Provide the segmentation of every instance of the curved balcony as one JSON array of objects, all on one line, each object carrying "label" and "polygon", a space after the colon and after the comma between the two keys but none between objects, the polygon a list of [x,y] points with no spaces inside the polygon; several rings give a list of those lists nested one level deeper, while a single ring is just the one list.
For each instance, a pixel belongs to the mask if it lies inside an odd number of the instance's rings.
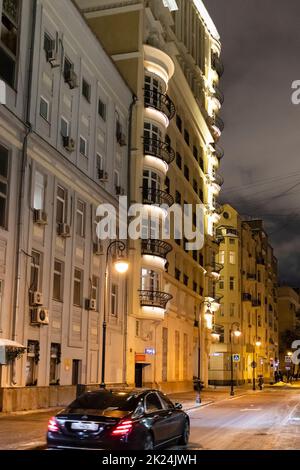
[{"label": "curved balcony", "polygon": [[224,95],[222,91],[216,86],[214,86],[214,98],[216,98],[220,104],[221,106],[224,102]]},{"label": "curved balcony", "polygon": [[142,307],[152,307],[166,310],[167,303],[174,297],[172,295],[167,293],[158,291],[150,290],[141,290],[139,291],[140,299],[140,303]]},{"label": "curved balcony", "polygon": [[224,183],[224,178],[219,174],[215,174],[213,178],[213,182],[217,184],[217,185],[221,187]]},{"label": "curved balcony", "polygon": [[142,240],[141,245],[142,256],[143,255],[148,255],[157,257],[161,258],[165,260],[167,259],[167,255],[172,251],[172,246],[168,243],[162,240],[156,239],[149,239],[145,240]]},{"label": "curved balcony", "polygon": [[211,65],[213,69],[217,72],[220,77],[223,75],[224,71],[224,66],[222,61],[218,55],[217,54],[213,54],[211,60]]},{"label": "curved balcony", "polygon": [[143,204],[152,205],[159,205],[157,206],[165,205],[171,207],[174,203],[174,199],[170,194],[165,191],[159,189],[151,188],[142,188],[142,190]]},{"label": "curved balcony", "polygon": [[174,117],[175,113],[175,108],[174,104],[167,94],[164,94],[157,91],[151,90],[144,90],[144,101],[145,107],[153,108],[162,113],[166,116],[169,121]]},{"label": "curved balcony", "polygon": [[215,145],[214,146],[214,154],[218,160],[221,160],[222,159],[224,155],[224,151],[222,147]]},{"label": "curved balcony", "polygon": [[224,267],[224,265],[216,262],[211,262],[206,265],[205,268],[207,272],[207,276],[215,278],[219,278],[220,273],[221,271]]},{"label": "curved balcony", "polygon": [[224,129],[224,123],[222,119],[218,116],[213,116],[215,117],[210,117],[208,120],[208,125],[210,126],[213,137],[217,140],[219,139]]},{"label": "curved balcony", "polygon": [[145,138],[144,136],[144,154],[152,156],[162,160],[163,161],[167,164],[169,165],[175,158],[175,153],[168,143],[152,138]]}]

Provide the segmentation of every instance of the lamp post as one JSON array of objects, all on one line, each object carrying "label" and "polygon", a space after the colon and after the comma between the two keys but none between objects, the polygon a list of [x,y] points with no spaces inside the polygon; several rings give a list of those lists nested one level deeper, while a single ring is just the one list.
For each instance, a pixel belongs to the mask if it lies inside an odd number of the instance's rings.
[{"label": "lamp post", "polygon": [[[234,396],[234,391],[233,372],[233,359],[232,340],[232,336],[238,337],[241,336],[240,326],[238,322],[233,322],[231,325],[229,333],[230,341],[230,355],[231,375],[231,382],[230,395],[233,396]],[[236,329],[232,329],[235,327],[236,327]]]},{"label": "lamp post", "polygon": [[256,357],[256,347],[260,347],[261,345],[261,341],[259,337],[255,337],[255,339],[253,349],[253,365],[252,363],[253,369],[253,386],[252,388],[254,392],[256,389],[256,377],[255,370],[257,366]]},{"label": "lamp post", "polygon": [[127,272],[129,265],[128,260],[124,257],[124,253],[126,246],[124,242],[119,240],[113,240],[108,246],[106,251],[105,272],[105,281],[104,304],[103,316],[102,333],[102,358],[101,381],[100,388],[105,388],[105,367],[106,345],[106,329],[107,325],[106,321],[107,315],[107,308],[108,286],[108,278],[109,256],[111,253],[112,248],[115,248],[116,252],[114,260],[114,266],[116,270],[119,274],[124,274]]}]

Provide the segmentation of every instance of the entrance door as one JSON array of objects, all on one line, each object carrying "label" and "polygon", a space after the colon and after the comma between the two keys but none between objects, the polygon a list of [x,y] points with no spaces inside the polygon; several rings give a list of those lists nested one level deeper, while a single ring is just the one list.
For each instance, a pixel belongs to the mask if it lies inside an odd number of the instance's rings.
[{"label": "entrance door", "polygon": [[137,388],[141,388],[143,385],[143,368],[144,368],[143,364],[136,363],[135,366],[135,385]]},{"label": "entrance door", "polygon": [[72,385],[76,385],[80,383],[81,362],[81,361],[82,360],[73,359],[72,364]]}]

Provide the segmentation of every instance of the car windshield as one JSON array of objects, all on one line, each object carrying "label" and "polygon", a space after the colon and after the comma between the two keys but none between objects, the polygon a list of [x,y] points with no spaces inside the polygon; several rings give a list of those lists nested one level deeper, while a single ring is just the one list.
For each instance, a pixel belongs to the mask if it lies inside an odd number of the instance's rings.
[{"label": "car windshield", "polygon": [[134,410],[138,403],[138,399],[137,395],[133,394],[129,394],[124,392],[100,392],[96,393],[87,393],[80,396],[69,405],[69,410],[79,409],[100,410],[110,410],[129,411]]}]

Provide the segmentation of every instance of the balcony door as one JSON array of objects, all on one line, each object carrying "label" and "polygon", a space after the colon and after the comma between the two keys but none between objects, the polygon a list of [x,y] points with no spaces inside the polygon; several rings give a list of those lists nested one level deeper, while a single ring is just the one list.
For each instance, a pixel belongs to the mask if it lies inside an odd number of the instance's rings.
[{"label": "balcony door", "polygon": [[142,290],[155,291],[160,291],[160,277],[158,273],[152,270],[142,268],[142,272],[141,283],[141,288]]},{"label": "balcony door", "polygon": [[144,170],[143,175],[143,189],[147,195],[148,189],[153,190],[154,193],[155,191],[156,190],[160,190],[161,186],[161,179],[159,175],[153,171],[151,170]]},{"label": "balcony door", "polygon": [[158,126],[148,122],[144,122],[144,145],[145,153],[149,152],[150,154],[159,156],[160,154],[160,147],[162,139],[162,133]]},{"label": "balcony door", "polygon": [[145,93],[146,101],[148,104],[152,104],[154,107],[158,107],[160,103],[161,95],[163,92],[162,85],[160,81],[156,78],[152,76],[145,76]]}]

